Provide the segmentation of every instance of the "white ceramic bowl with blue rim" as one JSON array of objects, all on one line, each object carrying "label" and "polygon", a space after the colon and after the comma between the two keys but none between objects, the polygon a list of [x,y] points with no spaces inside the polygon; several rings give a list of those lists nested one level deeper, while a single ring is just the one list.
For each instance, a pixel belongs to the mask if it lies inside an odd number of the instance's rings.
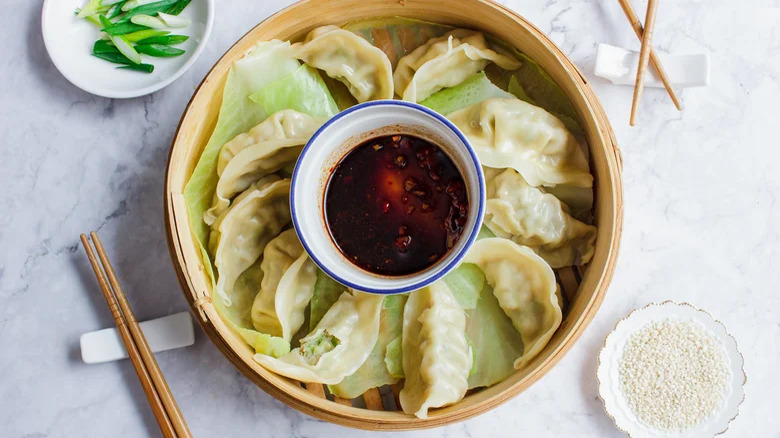
[{"label": "white ceramic bowl with blue rim", "polygon": [[[482,224],[485,201],[485,180],[480,163],[474,150],[459,129],[443,116],[418,104],[395,100],[382,100],[362,103],[337,114],[322,126],[311,138],[302,151],[293,172],[290,199],[293,224],[301,243],[314,262],[328,275],[345,286],[364,292],[383,294],[405,293],[422,288],[441,278],[457,266],[475,240]],[[453,162],[463,177],[468,197],[469,209],[463,233],[455,244],[441,259],[422,271],[402,276],[386,276],[367,271],[350,262],[336,246],[328,230],[324,213],[324,197],[331,172],[348,152],[368,139],[391,134],[409,134],[425,139],[440,147]]]}]

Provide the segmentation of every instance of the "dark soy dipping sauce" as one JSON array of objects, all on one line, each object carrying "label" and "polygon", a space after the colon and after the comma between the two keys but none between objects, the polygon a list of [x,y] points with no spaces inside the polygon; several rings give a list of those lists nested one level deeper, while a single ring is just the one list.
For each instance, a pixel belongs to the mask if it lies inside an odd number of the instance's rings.
[{"label": "dark soy dipping sauce", "polygon": [[325,194],[325,217],[331,237],[342,253],[357,266],[374,273],[391,276],[402,276],[420,271],[432,265],[443,257],[460,238],[468,216],[468,200],[463,178],[450,158],[437,146],[422,138],[400,134],[379,137],[363,142],[344,157],[332,172]]}]

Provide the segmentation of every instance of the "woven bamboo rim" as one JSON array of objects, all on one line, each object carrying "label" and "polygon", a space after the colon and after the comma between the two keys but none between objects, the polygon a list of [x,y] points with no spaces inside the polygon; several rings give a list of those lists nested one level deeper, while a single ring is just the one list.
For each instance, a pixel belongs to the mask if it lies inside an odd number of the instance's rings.
[{"label": "woven bamboo rim", "polygon": [[[282,402],[300,411],[321,419],[345,426],[374,430],[409,430],[439,426],[467,419],[491,409],[515,396],[539,379],[570,349],[594,316],[604,297],[615,267],[622,225],[622,199],[621,158],[615,137],[602,107],[582,74],[542,32],[517,14],[501,5],[485,0],[303,0],[271,16],[244,35],[214,66],[196,91],[185,111],[174,139],[167,167],[165,193],[165,224],[170,253],[185,297],[204,331],[224,355],[251,381]],[[582,122],[591,151],[591,164],[595,179],[595,217],[599,232],[594,256],[588,266],[562,269],[555,272],[564,292],[565,314],[561,326],[544,350],[524,368],[497,385],[470,393],[457,404],[432,411],[427,419],[419,419],[397,411],[398,384],[381,390],[373,389],[354,401],[335,398],[321,385],[303,384],[269,372],[253,361],[251,349],[221,321],[210,299],[210,284],[198,255],[189,224],[182,192],[215,125],[225,79],[232,62],[238,59],[257,41],[272,39],[297,39],[313,28],[327,24],[341,24],[355,20],[395,15],[477,29],[493,35],[515,46],[540,64],[561,87],[573,104]]]}]

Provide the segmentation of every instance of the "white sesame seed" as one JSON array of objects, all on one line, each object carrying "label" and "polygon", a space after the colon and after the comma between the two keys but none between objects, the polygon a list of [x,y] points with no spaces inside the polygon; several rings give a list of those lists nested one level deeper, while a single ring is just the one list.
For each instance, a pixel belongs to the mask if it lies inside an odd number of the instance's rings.
[{"label": "white sesame seed", "polygon": [[626,343],[620,363],[620,383],[621,389],[630,407],[639,420],[656,429],[671,431],[691,428],[713,414],[723,402],[730,375],[724,346],[696,322],[665,320],[648,324],[632,335]]}]

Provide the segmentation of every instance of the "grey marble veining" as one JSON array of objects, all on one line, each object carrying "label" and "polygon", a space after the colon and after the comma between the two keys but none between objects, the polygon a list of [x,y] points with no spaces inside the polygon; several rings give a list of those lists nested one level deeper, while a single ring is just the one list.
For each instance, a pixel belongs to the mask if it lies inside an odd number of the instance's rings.
[{"label": "grey marble veining", "polygon": [[[660,5],[654,45],[659,49],[676,53],[710,52],[712,64],[712,85],[680,92],[686,110],[677,113],[663,90],[646,89],[636,128],[627,126],[632,88],[614,86],[591,74],[599,41],[635,49],[640,47],[615,1],[580,0],[518,1],[500,1],[523,15],[551,37],[583,71],[608,112],[624,156],[625,221],[620,260],[609,292],[598,314],[576,345],[552,371],[521,395],[484,416],[432,431],[396,434],[405,437],[622,436],[603,412],[595,379],[596,355],[606,334],[629,309],[670,298],[706,308],[736,336],[745,359],[748,379],[742,412],[725,436],[780,437],[780,418],[777,414],[780,360],[780,269],[780,171],[779,111],[780,93],[780,1],[665,1]],[[139,318],[150,319],[186,309],[168,255],[162,220],[163,177],[169,146],[181,113],[198,83],[221,54],[250,27],[291,1],[218,0],[214,33],[203,55],[187,74],[164,90],[139,99],[115,100],[94,97],[70,85],[56,70],[45,52],[40,31],[40,1],[9,0],[11,13],[0,14],[4,38],[0,48],[0,143],[5,164],[0,174],[0,394],[0,437],[136,437],[160,435],[129,362],[83,365],[78,348],[78,335],[113,324],[78,242],[79,232],[99,230]],[[369,435],[312,419],[280,404],[240,375],[197,328],[195,346],[159,354],[157,358],[195,436],[352,437]],[[634,1],[638,14],[644,15],[645,2]]]}]

